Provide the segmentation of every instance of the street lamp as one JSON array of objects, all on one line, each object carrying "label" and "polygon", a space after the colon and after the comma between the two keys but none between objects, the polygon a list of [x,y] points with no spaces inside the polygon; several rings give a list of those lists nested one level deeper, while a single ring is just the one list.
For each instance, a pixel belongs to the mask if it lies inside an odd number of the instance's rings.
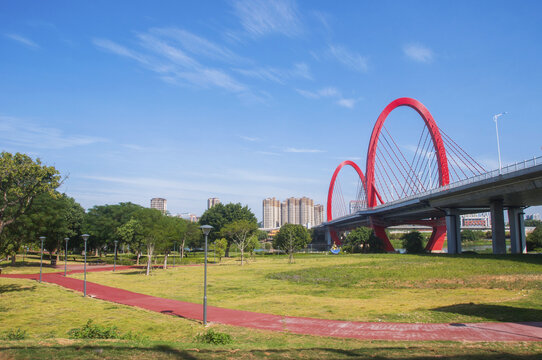
[{"label": "street lamp", "polygon": [[84,297],[86,297],[86,272],[87,254],[87,241],[90,235],[87,234],[83,234],[82,237],[84,241]]},{"label": "street lamp", "polygon": [[114,267],[113,271],[115,272],[116,268],[117,250],[117,248],[118,240],[115,240],[114,243],[115,247],[114,256]]},{"label": "street lamp", "polygon": [[65,247],[65,271],[64,276],[68,275],[67,274],[67,256],[68,244],[69,238],[67,237],[65,238],[64,238],[66,246]]},{"label": "street lamp", "polygon": [[506,114],[507,114],[507,112],[503,112],[493,116],[493,119],[496,125],[497,144],[498,150],[499,170],[499,174],[501,174],[502,168],[501,158],[500,145],[499,139],[498,124],[498,118]]},{"label": "street lamp", "polygon": [[202,231],[205,237],[205,246],[204,251],[205,249],[204,262],[204,287],[203,310],[203,323],[205,327],[207,324],[207,265],[208,239],[208,235],[213,227],[214,226],[207,225],[203,225],[199,228],[203,230]]},{"label": "street lamp", "polygon": [[44,240],[47,238],[44,236],[39,237],[39,238],[41,241],[41,248],[40,265],[40,272],[39,281],[41,284],[42,280],[42,270],[43,258],[43,254]]}]

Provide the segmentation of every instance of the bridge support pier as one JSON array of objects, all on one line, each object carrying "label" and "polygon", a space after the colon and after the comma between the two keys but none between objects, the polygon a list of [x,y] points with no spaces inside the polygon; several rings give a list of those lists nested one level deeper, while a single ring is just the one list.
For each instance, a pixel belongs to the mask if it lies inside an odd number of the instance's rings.
[{"label": "bridge support pier", "polygon": [[453,209],[446,209],[446,218],[447,240],[447,244],[448,254],[459,254],[462,252],[461,245],[461,234],[460,227],[461,223],[459,214]]},{"label": "bridge support pier", "polygon": [[492,200],[490,204],[491,217],[492,227],[492,245],[494,254],[506,254],[505,230],[505,226],[503,208],[503,200]]},{"label": "bridge support pier", "polygon": [[325,234],[325,239],[327,246],[328,244],[328,249],[330,249],[332,245],[332,241],[330,229],[329,227],[326,227]]},{"label": "bridge support pier", "polygon": [[524,220],[524,216],[523,209],[519,207],[509,207],[508,210],[509,223],[510,227],[511,249],[511,253],[516,254],[523,253],[527,253],[526,244],[525,231]]}]

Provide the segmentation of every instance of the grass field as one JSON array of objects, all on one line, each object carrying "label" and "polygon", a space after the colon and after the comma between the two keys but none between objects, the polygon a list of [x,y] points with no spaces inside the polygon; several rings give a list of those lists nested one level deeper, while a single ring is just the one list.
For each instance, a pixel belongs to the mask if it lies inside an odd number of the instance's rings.
[{"label": "grass field", "polygon": [[[428,322],[442,321],[453,322],[504,320],[542,321],[542,256],[469,256],[361,255],[335,256],[299,254],[295,264],[289,265],[285,256],[262,256],[242,267],[235,258],[209,268],[209,304],[246,310],[334,319]],[[232,335],[233,343],[229,345],[213,345],[200,343],[196,337],[205,330],[198,322],[89,298],[54,285],[27,280],[0,278],[0,338],[17,328],[26,331],[27,339],[16,341],[0,340],[0,359],[84,359],[185,358],[192,359],[225,358],[238,359],[271,358],[341,359],[346,358],[375,359],[429,359],[435,357],[454,359],[538,359],[542,356],[542,343],[486,343],[366,341],[308,336],[215,325],[212,329]],[[203,267],[180,267],[175,269],[155,270],[149,278],[137,271],[110,273],[88,273],[88,280],[153,295],[201,303]],[[139,340],[67,340],[69,330],[83,325],[89,318],[102,325],[116,325],[121,333],[134,332]]]},{"label": "grass field", "polygon": [[[460,257],[441,255],[407,255],[391,254],[334,256],[301,254],[296,257],[296,263],[290,265],[284,256],[271,256],[259,257],[242,267],[234,260],[210,267],[208,274],[208,300],[210,305],[236,309],[285,315],[356,321],[439,322],[512,321],[542,321],[542,256],[524,256],[464,255]],[[181,267],[167,270],[156,270],[148,277],[135,270],[113,273],[89,273],[87,279],[98,283],[156,296],[191,302],[201,302],[203,294],[202,283],[203,267]],[[81,273],[74,277],[83,278]]]}]

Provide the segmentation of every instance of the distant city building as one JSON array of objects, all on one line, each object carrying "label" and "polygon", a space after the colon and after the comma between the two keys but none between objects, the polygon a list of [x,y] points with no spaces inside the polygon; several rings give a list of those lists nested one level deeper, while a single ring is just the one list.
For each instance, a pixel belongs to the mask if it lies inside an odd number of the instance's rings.
[{"label": "distant city building", "polygon": [[219,198],[209,198],[207,201],[207,209],[209,209],[216,205],[220,203],[220,202]]},{"label": "distant city building", "polygon": [[152,198],[150,202],[150,208],[159,210],[163,213],[165,214],[167,210],[167,200],[163,198]]},{"label": "distant city building", "polygon": [[487,228],[491,227],[491,220],[490,213],[477,213],[475,214],[469,214],[461,215],[461,227],[470,228]]},{"label": "distant city building", "polygon": [[187,220],[191,222],[196,222],[200,219],[199,218],[197,215],[190,213],[182,213],[176,216],[178,217]]},{"label": "distant city building", "polygon": [[298,198],[291,197],[282,202],[273,197],[271,198],[264,199],[262,204],[263,216],[263,228],[268,229],[278,228],[287,223],[296,224],[301,224],[309,228],[313,226],[318,225],[323,222],[323,205],[314,205],[314,201],[308,197]]},{"label": "distant city building", "polygon": [[541,219],[541,217],[539,213],[535,213],[533,214],[525,215],[525,220],[536,220],[540,221]]}]

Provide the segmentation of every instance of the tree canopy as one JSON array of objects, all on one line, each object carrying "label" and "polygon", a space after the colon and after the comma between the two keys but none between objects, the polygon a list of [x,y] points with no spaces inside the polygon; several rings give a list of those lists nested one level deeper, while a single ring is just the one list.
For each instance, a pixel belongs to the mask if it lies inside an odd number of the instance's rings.
[{"label": "tree canopy", "polygon": [[281,227],[279,231],[275,236],[273,240],[273,247],[280,249],[284,251],[289,254],[289,262],[293,264],[293,253],[306,247],[311,241],[310,233],[303,225],[293,224],[287,223]]},{"label": "tree canopy", "polygon": [[244,262],[244,253],[248,246],[251,237],[258,229],[257,223],[247,220],[242,220],[238,220],[231,223],[227,224],[222,228],[221,233],[231,239],[236,244],[238,248],[241,253],[241,266]]},{"label": "tree canopy", "polygon": [[31,205],[35,197],[44,193],[52,193],[60,184],[60,179],[59,172],[53,167],[42,165],[40,159],[32,160],[29,156],[19,153],[13,154],[3,151],[0,155],[0,190],[2,194],[0,196],[0,235],[6,226],[17,220],[17,218],[24,214]]},{"label": "tree canopy", "polygon": [[[257,219],[250,209],[246,206],[243,207],[239,202],[235,204],[231,203],[225,204],[220,203],[205,211],[200,218],[199,223],[203,225],[210,225],[214,228],[209,235],[209,239],[213,242],[221,237],[221,231],[224,226],[238,220],[246,220],[250,222],[257,223]],[[227,236],[228,244],[226,250],[225,257],[229,256],[229,249],[233,239]]]}]

